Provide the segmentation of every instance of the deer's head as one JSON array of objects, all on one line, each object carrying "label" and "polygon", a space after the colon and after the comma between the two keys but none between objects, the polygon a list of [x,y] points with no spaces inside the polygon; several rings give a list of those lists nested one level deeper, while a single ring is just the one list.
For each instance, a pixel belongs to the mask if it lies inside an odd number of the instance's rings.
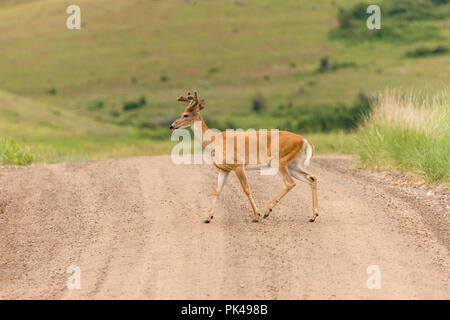
[{"label": "deer's head", "polygon": [[187,97],[180,96],[177,100],[184,102],[188,102],[188,105],[185,110],[172,124],[170,127],[171,130],[179,129],[189,127],[194,124],[194,121],[199,120],[200,111],[204,108],[206,104],[204,100],[198,100],[198,96],[195,90],[193,96],[189,91]]}]

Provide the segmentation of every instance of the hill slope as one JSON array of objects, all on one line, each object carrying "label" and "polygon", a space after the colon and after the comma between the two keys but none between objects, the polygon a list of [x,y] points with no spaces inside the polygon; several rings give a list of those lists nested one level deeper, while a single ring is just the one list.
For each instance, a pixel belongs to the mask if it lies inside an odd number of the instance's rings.
[{"label": "hill slope", "polygon": [[[74,1],[38,0],[0,9],[0,46],[6,49],[0,63],[0,89],[31,97],[98,118],[123,124],[138,125],[149,122],[153,117],[177,113],[180,108],[173,100],[187,89],[198,89],[207,100],[211,118],[233,121],[238,128],[282,126],[287,119],[264,114],[255,115],[250,112],[252,97],[259,92],[265,96],[270,111],[281,105],[291,105],[295,108],[323,103],[350,102],[361,92],[372,93],[389,86],[399,86],[415,89],[436,90],[449,80],[447,55],[423,59],[404,59],[405,52],[423,45],[431,46],[448,43],[450,38],[448,19],[431,22],[441,30],[440,37],[409,43],[359,41],[351,44],[330,39],[330,31],[338,26],[337,16],[338,8],[334,1],[228,1],[160,1],[80,0]],[[66,9],[69,4],[79,4],[82,11],[82,30],[70,31],[65,28]],[[122,112],[123,101],[147,96],[147,106],[132,112]],[[319,60],[328,56],[330,65],[336,71],[318,73]],[[359,1],[339,1],[339,6],[350,7]],[[100,101],[104,107],[93,110],[89,106]],[[365,25],[365,12],[358,23]]]},{"label": "hill slope", "polygon": [[64,109],[41,103],[16,95],[0,91],[0,138],[12,139],[22,145],[30,147],[38,162],[72,161],[76,160],[97,159],[134,155],[155,154],[167,153],[171,147],[170,142],[160,142],[152,141],[152,137],[142,132],[97,121]]}]

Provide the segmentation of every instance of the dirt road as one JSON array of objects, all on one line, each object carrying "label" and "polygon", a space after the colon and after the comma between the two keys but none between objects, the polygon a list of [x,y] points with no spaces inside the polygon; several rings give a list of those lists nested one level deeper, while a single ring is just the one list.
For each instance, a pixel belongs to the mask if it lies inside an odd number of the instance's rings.
[{"label": "dirt road", "polygon": [[[26,168],[0,168],[0,299],[18,298],[71,299],[89,298],[210,299],[266,299],[429,298],[450,299],[449,222],[443,211],[428,210],[419,200],[413,202],[400,191],[350,167],[348,158],[335,156],[319,156],[313,159],[310,172],[318,176],[320,215],[315,223],[307,222],[311,212],[311,198],[309,187],[299,182],[274,210],[272,216],[258,224],[251,223],[252,213],[250,205],[235,176],[230,177],[217,204],[214,219],[210,225],[201,223],[207,214],[216,180],[216,169],[210,166],[173,165],[168,156],[161,156],[50,165],[36,165]],[[253,195],[261,210],[283,188],[280,177],[261,176],[257,170],[248,173]],[[67,290],[66,281],[71,275],[65,272],[70,265],[79,266],[81,273],[81,290]],[[366,283],[370,275],[366,271],[371,264],[378,266],[381,276],[381,289],[368,289]]]}]

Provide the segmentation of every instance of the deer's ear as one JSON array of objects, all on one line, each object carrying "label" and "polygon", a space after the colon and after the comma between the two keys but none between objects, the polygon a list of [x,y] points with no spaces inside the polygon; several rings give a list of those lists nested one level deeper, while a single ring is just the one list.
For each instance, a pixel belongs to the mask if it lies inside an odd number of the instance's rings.
[{"label": "deer's ear", "polygon": [[198,107],[200,110],[204,109],[204,108],[206,104],[205,99],[204,101],[203,99],[198,102]]}]

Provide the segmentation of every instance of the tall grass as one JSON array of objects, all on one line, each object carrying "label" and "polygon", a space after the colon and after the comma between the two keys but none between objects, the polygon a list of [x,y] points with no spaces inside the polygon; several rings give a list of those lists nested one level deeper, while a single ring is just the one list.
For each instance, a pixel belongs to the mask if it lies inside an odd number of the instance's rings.
[{"label": "tall grass", "polygon": [[359,132],[359,151],[360,159],[363,165],[380,169],[387,168],[402,171],[409,171],[418,174],[431,181],[450,182],[450,134],[449,130],[450,112],[450,95],[448,91],[431,99],[408,95],[403,95],[398,92],[387,92],[381,95],[375,103],[370,117],[366,119]]},{"label": "tall grass", "polygon": [[0,138],[0,164],[11,165],[27,165],[31,164],[34,160],[34,155],[26,148],[21,147],[15,142],[11,140]]}]

